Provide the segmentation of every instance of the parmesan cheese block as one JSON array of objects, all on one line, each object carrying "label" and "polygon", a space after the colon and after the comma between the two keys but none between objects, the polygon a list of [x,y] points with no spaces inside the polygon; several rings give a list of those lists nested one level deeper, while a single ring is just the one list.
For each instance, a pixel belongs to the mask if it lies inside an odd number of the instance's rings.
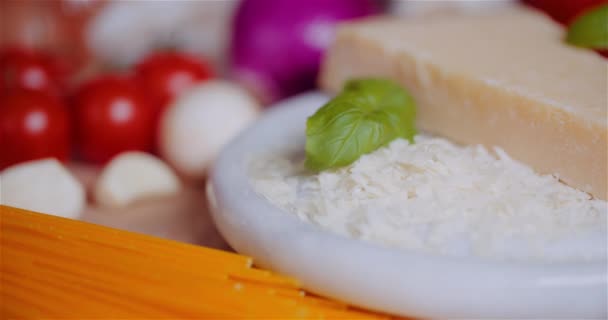
[{"label": "parmesan cheese block", "polygon": [[458,143],[497,146],[503,149],[512,157],[527,163],[540,173],[556,175],[563,181],[598,198],[607,199],[607,137],[608,79],[606,61],[593,52],[568,46],[563,41],[564,30],[544,16],[527,9],[516,8],[499,13],[480,16],[435,16],[424,20],[410,19],[380,18],[346,24],[339,29],[336,40],[328,52],[322,68],[319,84],[326,90],[337,92],[346,80],[357,77],[376,76],[387,77],[398,81],[411,91],[418,104],[417,125],[421,130],[447,137]]}]

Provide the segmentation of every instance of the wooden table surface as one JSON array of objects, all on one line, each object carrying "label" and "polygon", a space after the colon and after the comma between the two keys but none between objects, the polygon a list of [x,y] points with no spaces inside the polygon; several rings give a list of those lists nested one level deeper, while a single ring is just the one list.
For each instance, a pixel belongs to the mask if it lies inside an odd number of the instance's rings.
[{"label": "wooden table surface", "polygon": [[[142,200],[126,207],[116,208],[105,208],[95,205],[90,196],[88,205],[80,220],[111,227],[155,236],[219,249],[230,250],[230,248],[223,239],[214,226],[210,216],[204,190],[204,181],[186,183],[185,181],[182,191],[176,195],[157,197]],[[71,164],[69,167],[71,171],[85,186],[90,195],[100,169],[95,167],[81,164]]]}]

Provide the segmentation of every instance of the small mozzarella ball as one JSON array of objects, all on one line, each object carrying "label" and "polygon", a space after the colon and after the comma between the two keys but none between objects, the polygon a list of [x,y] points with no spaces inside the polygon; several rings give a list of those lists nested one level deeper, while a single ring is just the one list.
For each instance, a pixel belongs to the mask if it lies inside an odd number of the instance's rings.
[{"label": "small mozzarella ball", "polygon": [[86,203],[86,195],[83,187],[61,163],[54,159],[42,159],[18,164],[5,169],[0,175],[0,183],[2,187],[0,195],[0,203],[6,205],[43,213],[51,214],[72,219],[79,217]]},{"label": "small mozzarella ball", "polygon": [[140,199],[156,196],[168,195],[177,193],[180,189],[180,183],[178,178],[172,170],[161,160],[149,154],[141,152],[124,152],[113,158],[103,170],[96,182],[94,191],[94,195],[96,203],[102,206],[113,207],[125,206]]},{"label": "small mozzarella ball", "polygon": [[180,173],[190,178],[200,178],[204,176],[208,168],[220,150],[226,143],[257,118],[259,107],[256,100],[248,94],[246,90],[230,82],[215,80],[211,80],[203,83],[190,90],[176,100],[165,113],[161,121],[160,148],[162,156]]}]

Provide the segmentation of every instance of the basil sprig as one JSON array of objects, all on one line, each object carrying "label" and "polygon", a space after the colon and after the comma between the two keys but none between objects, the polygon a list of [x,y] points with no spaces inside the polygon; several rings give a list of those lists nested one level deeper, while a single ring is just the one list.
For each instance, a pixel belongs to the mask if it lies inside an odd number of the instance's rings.
[{"label": "basil sprig", "polygon": [[306,157],[305,164],[308,169],[318,171],[345,166],[350,164],[357,160],[361,155],[369,153],[387,144],[396,138],[404,138],[413,143],[413,138],[416,133],[414,122],[416,112],[414,100],[406,90],[393,81],[382,79],[358,79],[347,82],[342,92],[318,110],[315,114],[308,118],[306,125]]},{"label": "basil sprig", "polygon": [[597,49],[608,49],[608,4],[605,4],[584,13],[575,19],[570,26],[566,37],[566,41],[571,44],[582,47]]}]

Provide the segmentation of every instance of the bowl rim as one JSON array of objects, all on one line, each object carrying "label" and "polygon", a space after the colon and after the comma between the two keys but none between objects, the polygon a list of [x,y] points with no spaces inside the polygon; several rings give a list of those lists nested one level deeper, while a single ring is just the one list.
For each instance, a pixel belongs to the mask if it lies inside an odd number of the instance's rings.
[{"label": "bowl rim", "polygon": [[[318,92],[311,92],[282,101],[269,110],[254,124],[231,141],[222,151],[212,168],[207,190],[213,219],[222,235],[236,251],[253,257],[256,264],[298,278],[307,290],[376,310],[407,316],[460,317],[606,317],[606,261],[583,262],[497,261],[474,256],[462,257],[445,256],[388,247],[336,234],[300,220],[294,215],[288,214],[254,191],[249,181],[247,161],[250,156],[265,148],[280,148],[287,141],[303,143],[303,120],[329,99],[328,95]],[[441,282],[424,288],[424,281]],[[466,288],[470,294],[454,294]],[[547,313],[548,303],[554,309]],[[595,295],[596,299],[589,299],[589,295]],[[381,266],[373,261],[382,261]]]}]

